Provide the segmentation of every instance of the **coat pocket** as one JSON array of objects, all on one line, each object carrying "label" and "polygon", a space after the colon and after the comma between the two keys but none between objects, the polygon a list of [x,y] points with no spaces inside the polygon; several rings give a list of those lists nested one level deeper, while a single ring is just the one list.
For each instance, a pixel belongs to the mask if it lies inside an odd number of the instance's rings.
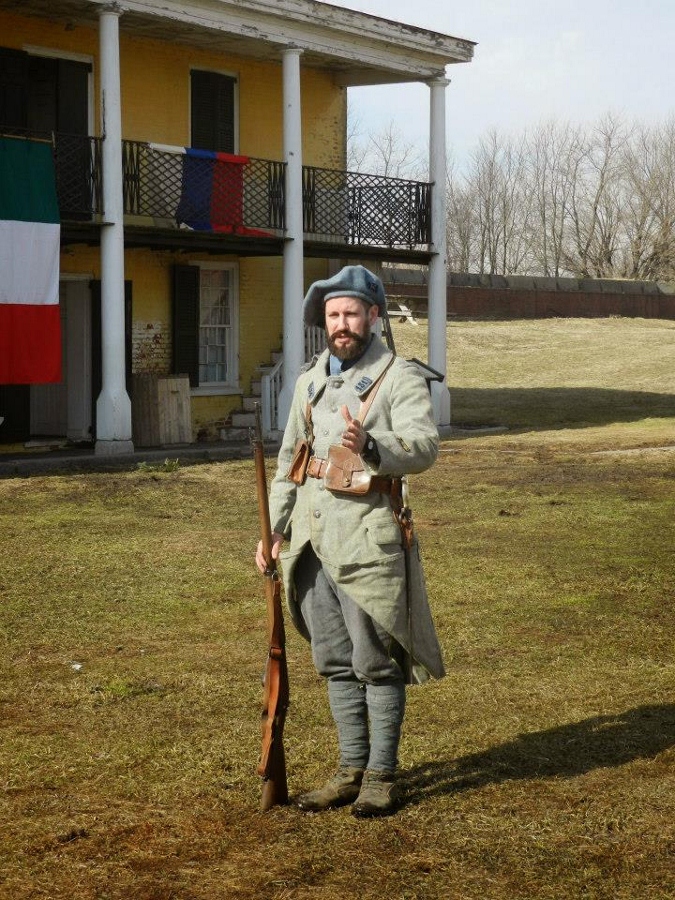
[{"label": "coat pocket", "polygon": [[402,551],[401,531],[398,525],[395,521],[391,512],[387,512],[377,516],[370,516],[366,523],[366,530],[371,540],[381,548],[387,555]]}]

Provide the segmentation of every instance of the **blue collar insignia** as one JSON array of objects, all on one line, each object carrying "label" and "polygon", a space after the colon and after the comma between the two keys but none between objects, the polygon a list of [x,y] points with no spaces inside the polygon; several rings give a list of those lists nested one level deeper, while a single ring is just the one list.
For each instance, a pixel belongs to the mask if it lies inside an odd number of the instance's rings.
[{"label": "blue collar insignia", "polygon": [[364,391],[373,383],[373,379],[366,375],[364,375],[356,384],[354,387],[355,391],[360,394]]}]

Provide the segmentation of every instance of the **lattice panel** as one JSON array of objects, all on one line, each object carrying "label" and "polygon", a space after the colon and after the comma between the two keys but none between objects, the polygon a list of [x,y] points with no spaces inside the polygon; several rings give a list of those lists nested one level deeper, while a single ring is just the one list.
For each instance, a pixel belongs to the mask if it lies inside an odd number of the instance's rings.
[{"label": "lattice panel", "polygon": [[177,225],[193,229],[245,234],[268,234],[284,227],[284,168],[282,163],[241,157],[216,157],[206,154],[176,152],[137,142],[124,142],[123,155],[125,213],[151,217],[160,225]]},{"label": "lattice panel", "polygon": [[306,167],[303,171],[303,207],[304,227],[305,233],[326,235],[332,239],[351,244],[367,244],[390,247],[399,246],[412,247],[430,244],[430,184],[351,172],[343,172]]}]

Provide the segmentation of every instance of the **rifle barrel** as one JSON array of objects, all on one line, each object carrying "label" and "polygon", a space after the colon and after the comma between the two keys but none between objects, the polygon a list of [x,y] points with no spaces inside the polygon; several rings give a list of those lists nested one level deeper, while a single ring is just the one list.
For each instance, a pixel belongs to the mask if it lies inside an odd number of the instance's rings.
[{"label": "rifle barrel", "polygon": [[263,553],[267,569],[264,574],[268,627],[268,656],[265,672],[261,723],[262,733],[262,746],[261,759],[258,771],[263,778],[263,788],[261,802],[261,811],[266,811],[275,805],[288,803],[288,795],[283,738],[283,731],[289,699],[289,687],[285,648],[285,637],[279,578],[276,569],[276,564],[272,556],[272,538],[260,410],[260,405],[256,403],[256,434],[251,436],[255,466],[260,529]]}]

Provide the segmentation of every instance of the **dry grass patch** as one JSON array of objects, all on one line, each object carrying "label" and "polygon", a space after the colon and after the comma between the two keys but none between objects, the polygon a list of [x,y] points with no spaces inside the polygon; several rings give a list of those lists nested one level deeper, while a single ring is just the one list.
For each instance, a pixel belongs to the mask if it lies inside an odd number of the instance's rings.
[{"label": "dry grass patch", "polygon": [[[440,682],[411,690],[400,764],[406,795],[402,810],[388,821],[358,821],[346,809],[309,817],[290,807],[260,815],[257,762],[260,683],[265,651],[263,587],[251,561],[257,526],[252,462],[233,462],[167,470],[0,480],[0,523],[3,563],[0,573],[0,805],[0,898],[92,900],[217,900],[221,898],[287,900],[442,900],[643,900],[675,898],[675,836],[671,809],[675,783],[675,714],[672,640],[675,624],[675,452],[667,449],[675,417],[627,420],[608,405],[601,420],[584,428],[544,429],[535,406],[536,428],[446,442],[435,469],[413,479],[412,493],[448,675]],[[335,743],[323,686],[312,669],[307,646],[289,627],[288,648],[292,697],[286,740],[291,793],[313,786],[335,763]]]},{"label": "dry grass patch", "polygon": [[[520,429],[539,428],[584,427],[613,422],[633,422],[649,417],[673,417],[675,413],[675,321],[625,318],[490,321],[486,320],[452,320],[448,328],[448,382],[453,396],[453,422],[477,424],[501,424]],[[427,327],[423,320],[419,327],[396,322],[392,326],[399,354],[426,360]]]}]

